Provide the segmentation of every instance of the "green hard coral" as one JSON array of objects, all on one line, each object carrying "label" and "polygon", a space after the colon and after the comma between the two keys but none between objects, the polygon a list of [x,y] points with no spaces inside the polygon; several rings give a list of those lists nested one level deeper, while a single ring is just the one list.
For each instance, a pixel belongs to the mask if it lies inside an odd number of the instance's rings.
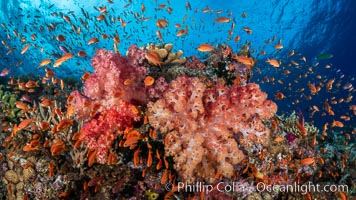
[{"label": "green hard coral", "polygon": [[2,117],[4,121],[14,122],[18,122],[18,119],[22,116],[21,109],[17,108],[15,103],[18,101],[18,96],[15,94],[10,93],[9,91],[5,91],[0,89],[0,112]]}]

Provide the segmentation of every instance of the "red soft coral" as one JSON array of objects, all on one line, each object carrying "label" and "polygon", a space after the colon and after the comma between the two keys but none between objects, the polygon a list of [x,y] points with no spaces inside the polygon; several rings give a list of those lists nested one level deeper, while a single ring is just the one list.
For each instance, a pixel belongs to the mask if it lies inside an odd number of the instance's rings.
[{"label": "red soft coral", "polygon": [[96,158],[98,163],[104,164],[106,162],[108,151],[111,147],[112,141],[119,135],[120,131],[122,131],[126,128],[131,127],[133,123],[133,120],[139,120],[138,112],[137,114],[132,104],[123,101],[117,106],[113,106],[109,109],[103,111],[95,117],[89,121],[85,123],[80,131],[80,140],[85,141],[88,146],[89,150],[97,150]]},{"label": "red soft coral", "polygon": [[94,68],[94,73],[89,76],[85,82],[83,90],[83,95],[78,91],[73,91],[68,99],[68,104],[73,108],[77,118],[85,122],[80,132],[80,140],[84,141],[92,152],[96,152],[96,158],[99,163],[105,163],[107,158],[108,151],[111,147],[113,140],[117,137],[118,133],[128,127],[132,127],[133,121],[139,119],[138,111],[134,104],[145,104],[148,100],[143,82],[146,75],[146,68],[142,66],[135,66],[133,61],[134,57],[124,57],[107,50],[103,49],[96,51],[96,55],[92,59],[92,64]]}]

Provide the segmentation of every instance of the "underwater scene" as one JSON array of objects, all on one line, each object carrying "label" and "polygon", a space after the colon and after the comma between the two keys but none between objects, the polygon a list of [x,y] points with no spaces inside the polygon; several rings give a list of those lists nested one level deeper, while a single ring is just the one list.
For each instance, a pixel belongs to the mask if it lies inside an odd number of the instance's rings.
[{"label": "underwater scene", "polygon": [[0,0],[0,120],[0,199],[7,200],[97,199],[140,200],[221,200],[275,200],[356,200],[356,128],[355,73],[356,19],[356,1],[350,0],[246,0],[232,1],[152,0],[148,1],[128,0]]}]

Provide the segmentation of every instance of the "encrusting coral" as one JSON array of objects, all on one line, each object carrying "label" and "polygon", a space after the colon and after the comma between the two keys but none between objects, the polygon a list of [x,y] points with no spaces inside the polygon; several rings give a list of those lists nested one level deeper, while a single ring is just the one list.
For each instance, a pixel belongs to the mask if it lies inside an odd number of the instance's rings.
[{"label": "encrusting coral", "polygon": [[[239,150],[237,141],[242,145],[248,147],[254,144],[262,144],[267,141],[269,134],[269,129],[261,122],[270,118],[277,112],[277,107],[275,103],[267,99],[267,94],[260,91],[259,85],[251,83],[243,87],[235,85],[229,88],[219,84],[212,88],[207,89],[204,83],[197,78],[190,78],[185,76],[181,76],[170,83],[168,90],[164,93],[163,97],[157,101],[148,103],[148,111],[147,115],[150,123],[154,128],[159,129],[165,137],[165,151],[167,156],[172,156],[175,163],[174,167],[182,177],[184,181],[193,182],[197,178],[202,178],[209,182],[213,182],[215,177],[221,176],[231,178],[234,171],[233,165],[242,161],[244,154]],[[239,137],[236,141],[235,136]]]}]

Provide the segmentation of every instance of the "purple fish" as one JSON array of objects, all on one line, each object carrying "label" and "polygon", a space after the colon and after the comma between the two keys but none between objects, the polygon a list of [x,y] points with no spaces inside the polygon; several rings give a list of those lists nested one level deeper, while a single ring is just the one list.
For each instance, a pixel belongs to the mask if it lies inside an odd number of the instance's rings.
[{"label": "purple fish", "polygon": [[12,49],[9,49],[6,54],[7,55],[11,54],[12,53]]},{"label": "purple fish", "polygon": [[354,86],[350,83],[346,83],[343,87],[344,90],[347,90],[353,87]]},{"label": "purple fish", "polygon": [[5,68],[1,71],[0,75],[1,77],[4,76],[8,75],[10,73],[10,69],[6,68]]},{"label": "purple fish", "polygon": [[68,53],[69,52],[67,48],[64,46],[59,46],[60,50],[64,53]]},{"label": "purple fish", "polygon": [[32,99],[29,95],[25,94],[21,97],[21,101],[26,101],[24,102],[32,103],[33,100]]}]

